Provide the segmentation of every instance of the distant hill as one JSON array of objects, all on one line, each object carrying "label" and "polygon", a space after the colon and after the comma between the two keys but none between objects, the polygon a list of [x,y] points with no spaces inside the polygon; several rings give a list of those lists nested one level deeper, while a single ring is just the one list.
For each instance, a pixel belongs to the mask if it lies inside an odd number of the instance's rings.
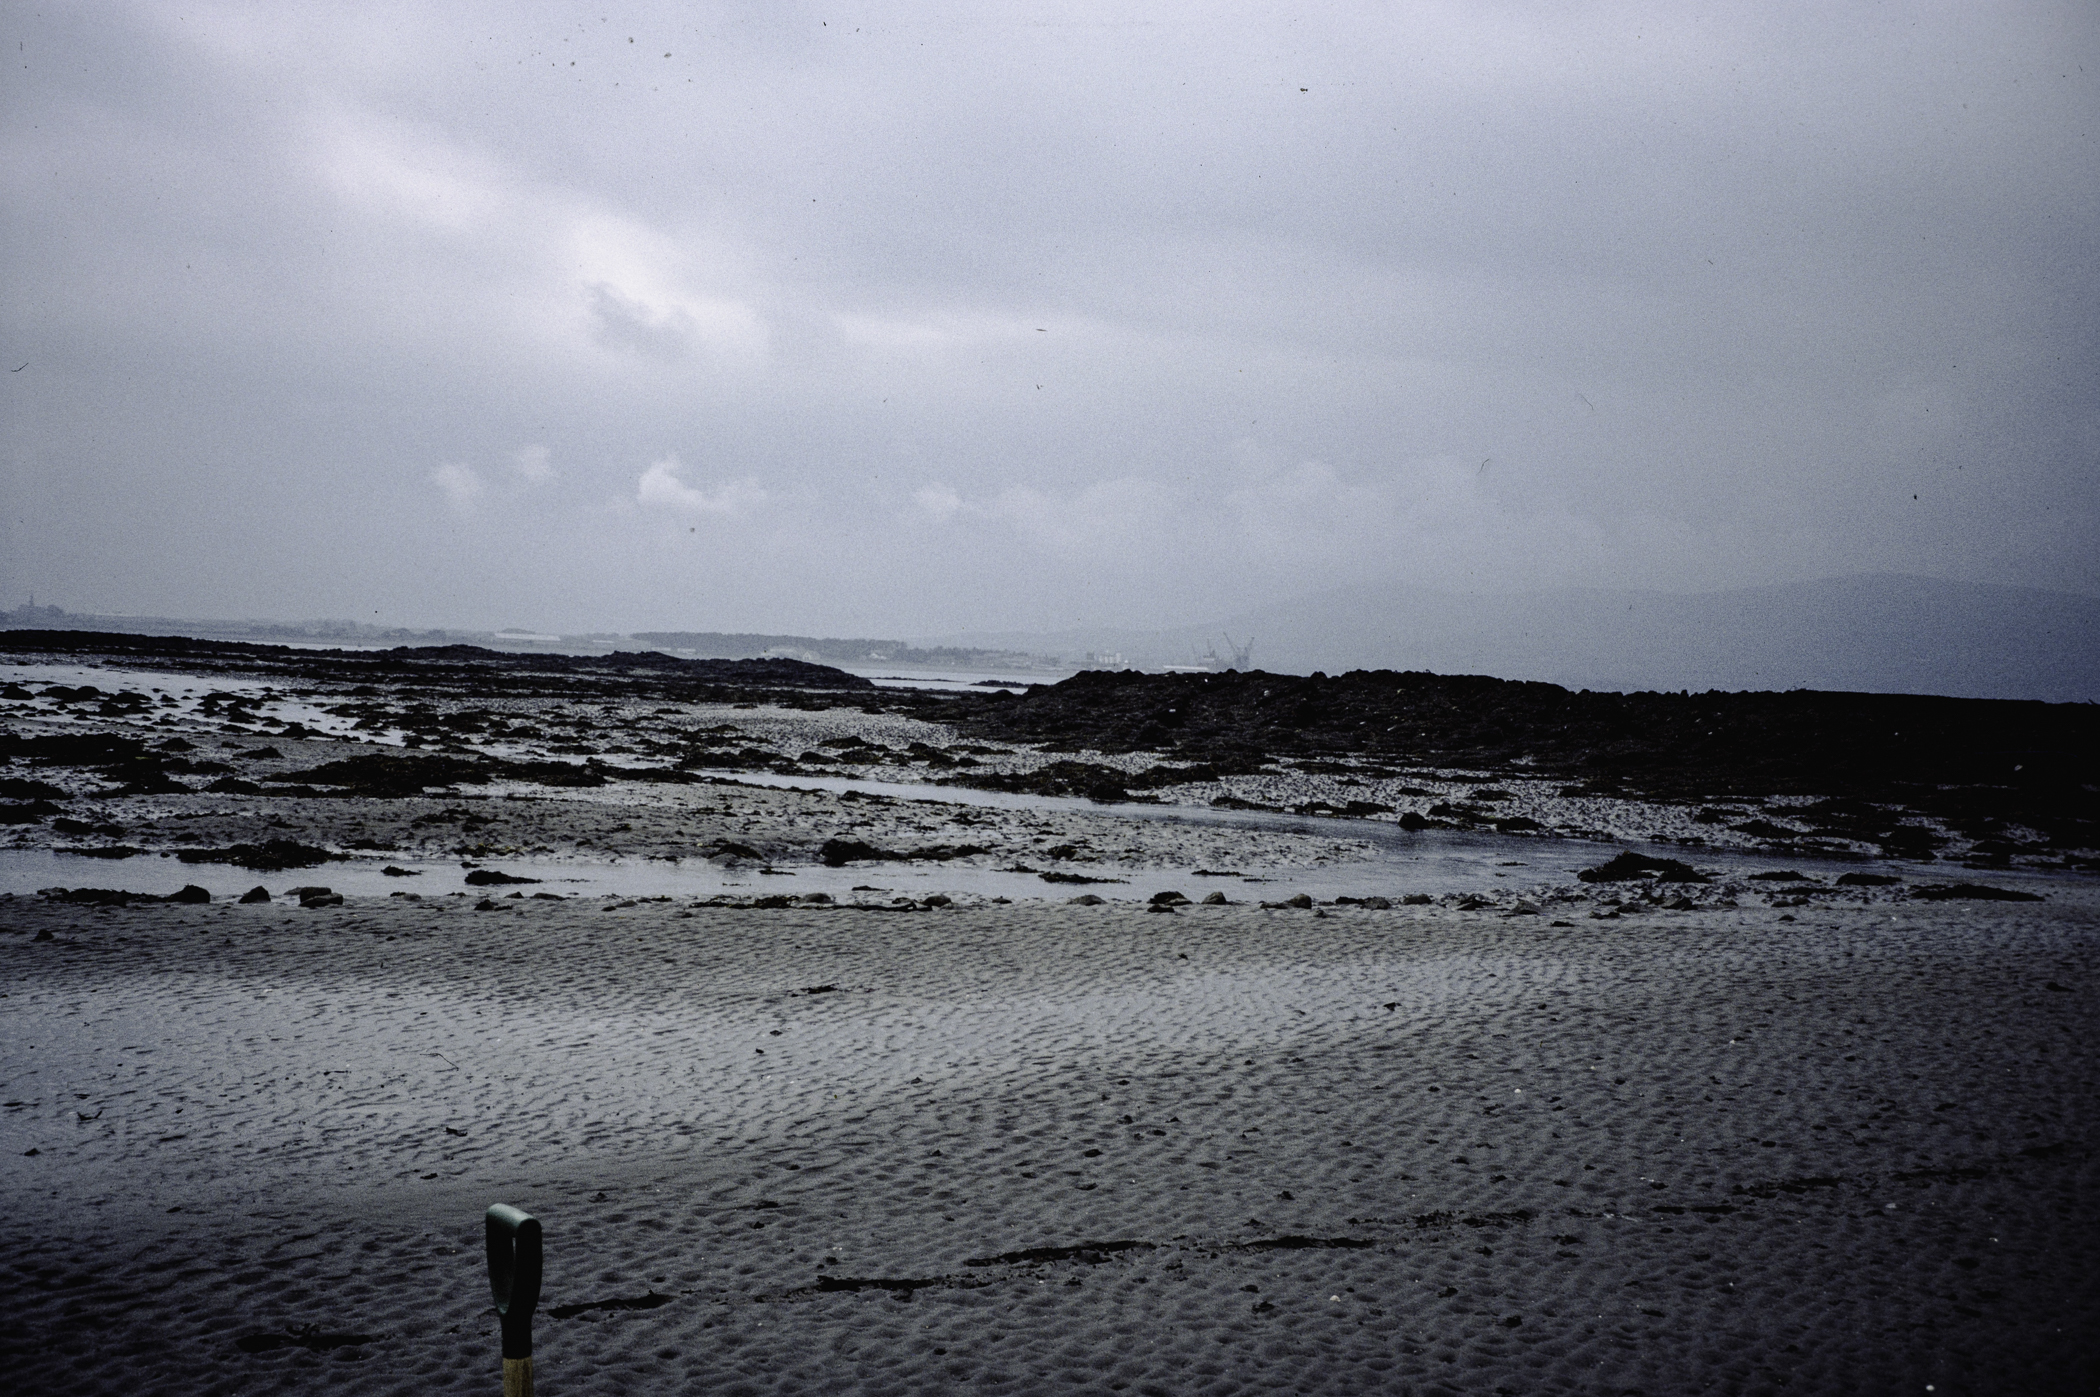
[{"label": "distant hill", "polygon": [[832,638],[787,634],[666,631],[564,635],[518,630],[490,631],[388,628],[342,620],[297,621],[205,619],[72,613],[56,606],[31,604],[0,613],[0,630],[64,631],[188,638],[228,642],[378,648],[465,646],[508,653],[596,656],[644,646],[695,660],[791,660],[821,665],[892,666],[902,669],[1069,673],[1072,667],[1052,657],[1011,649],[910,644],[896,639]]},{"label": "distant hill", "polygon": [[1460,595],[1413,587],[1355,587],[1282,602],[1218,619],[1210,625],[1155,631],[1072,631],[1049,635],[966,635],[954,643],[1021,645],[1079,654],[1118,653],[1133,667],[1187,662],[1211,649],[1227,654],[1224,637],[1253,638],[1253,665],[1284,674],[1387,668],[1534,680],[1596,690],[1821,690],[2100,702],[2100,597],[1895,575],[1863,575],[1829,580],[1691,594],[1594,589],[1499,595]]},{"label": "distant hill", "polygon": [[0,629],[70,631],[197,638],[268,644],[326,644],[362,646],[469,643],[492,638],[485,633],[381,627],[344,620],[323,620],[291,622],[73,613],[56,606],[31,604],[0,613]]},{"label": "distant hill", "polygon": [[694,658],[792,658],[833,665],[892,665],[900,668],[1017,669],[1067,670],[1053,658],[1018,650],[934,645],[916,646],[895,639],[835,638],[774,634],[652,631],[632,633],[632,640]]}]

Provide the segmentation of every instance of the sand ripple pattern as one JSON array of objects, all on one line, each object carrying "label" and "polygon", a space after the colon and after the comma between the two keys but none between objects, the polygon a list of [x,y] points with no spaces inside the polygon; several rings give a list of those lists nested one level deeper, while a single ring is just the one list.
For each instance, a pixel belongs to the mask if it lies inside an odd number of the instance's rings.
[{"label": "sand ripple pattern", "polygon": [[440,904],[71,911],[0,902],[0,999],[10,1367],[43,1391],[289,1392],[334,1378],[377,1393],[486,1390],[496,1353],[477,1243],[479,1209],[499,1197],[542,1215],[550,1238],[540,1381],[563,1392],[1608,1391],[2088,1390],[2093,1371],[2096,1068],[2090,1034],[2100,963],[2095,907],[2073,894],[2042,907],[1831,910],[1785,924],[1761,908],[1562,927],[1440,908],[1330,913],[1023,907],[903,915],[537,904],[490,914]]}]

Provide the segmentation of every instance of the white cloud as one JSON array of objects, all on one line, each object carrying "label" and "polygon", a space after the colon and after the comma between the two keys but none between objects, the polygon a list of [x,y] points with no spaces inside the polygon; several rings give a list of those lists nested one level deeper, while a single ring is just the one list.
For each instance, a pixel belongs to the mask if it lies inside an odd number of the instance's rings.
[{"label": "white cloud", "polygon": [[949,519],[963,507],[962,497],[952,488],[944,484],[935,484],[920,489],[914,493],[914,501],[923,512],[937,519]]},{"label": "white cloud", "polygon": [[922,322],[851,313],[838,313],[832,319],[842,338],[848,342],[885,351],[923,351],[945,348],[955,343],[959,337],[954,331]]},{"label": "white cloud", "polygon": [[470,234],[488,227],[507,203],[503,174],[497,163],[442,137],[377,118],[369,113],[338,109],[320,120],[321,175],[340,199],[359,212],[457,234]]},{"label": "white cloud", "polygon": [[1222,490],[1203,472],[1176,481],[1131,474],[1064,488],[1014,484],[974,496],[942,483],[915,490],[910,515],[1009,562],[1024,556],[1096,578],[1154,579],[1147,586],[1194,584],[1210,605],[1239,604],[1281,586],[1311,588],[1379,579],[1498,591],[1647,574],[1627,558],[1628,543],[1659,570],[1689,567],[1679,524],[1652,512],[1632,511],[1607,530],[1584,517],[1498,491],[1493,465],[1444,457],[1400,461],[1375,469],[1344,470],[1319,459],[1279,464],[1244,442],[1232,448],[1234,484]]},{"label": "white cloud", "polygon": [[606,284],[598,283],[587,288],[595,342],[604,348],[628,351],[669,363],[687,359],[700,337],[700,328],[693,316],[678,306],[656,307],[628,298]]},{"label": "white cloud", "polygon": [[1121,551],[1169,535],[1184,524],[1190,501],[1170,487],[1143,477],[1118,477],[1091,483],[1069,494],[1053,494],[1027,485],[1005,488],[982,509],[986,516],[1012,524],[1033,544],[1048,551],[1088,555],[1107,550]]},{"label": "white cloud", "polygon": [[[614,628],[673,587],[724,630],[1193,615],[1382,576],[1442,586],[1687,586],[1895,569],[2100,591],[2094,293],[2079,253],[2100,231],[2073,6],[1936,6],[1918,23],[1843,7],[1411,6],[1211,13],[1178,25],[1034,25],[973,0],[982,22],[844,32],[810,22],[727,26],[651,2],[616,27],[557,8],[197,4],[24,7],[11,75],[7,318],[29,346],[106,343],[63,391],[10,418],[10,450],[47,464],[0,517],[0,587],[91,591],[113,610],[181,590],[199,615],[263,605],[359,615],[405,595],[434,621],[528,596],[579,629]],[[52,394],[45,350],[7,389]],[[187,552],[168,541],[229,528],[227,549]]]},{"label": "white cloud", "polygon": [[763,505],[768,499],[767,493],[755,480],[748,477],[730,481],[711,491],[690,486],[679,477],[680,465],[675,456],[668,456],[651,464],[638,479],[637,500],[644,506],[666,508],[693,514],[730,515],[744,514]]},{"label": "white cloud", "polygon": [[439,465],[431,474],[431,479],[445,494],[455,509],[466,510],[486,492],[485,484],[474,468],[462,463],[448,462]]},{"label": "white cloud", "polygon": [[527,480],[536,482],[550,479],[555,475],[549,459],[549,449],[540,443],[522,447],[513,454],[512,463],[518,474]]},{"label": "white cloud", "polygon": [[620,349],[671,362],[688,357],[695,350],[753,361],[764,360],[770,346],[767,323],[748,302],[725,291],[723,283],[736,279],[734,264],[742,259],[732,248],[711,239],[675,236],[632,219],[586,207],[564,210],[565,244],[582,279],[592,339],[602,347]]}]

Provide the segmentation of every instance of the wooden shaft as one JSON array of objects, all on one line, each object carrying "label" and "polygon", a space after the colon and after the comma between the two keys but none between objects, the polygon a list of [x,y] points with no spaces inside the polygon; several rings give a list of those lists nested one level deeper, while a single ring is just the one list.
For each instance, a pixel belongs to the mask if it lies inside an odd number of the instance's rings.
[{"label": "wooden shaft", "polygon": [[527,1357],[522,1359],[503,1359],[503,1397],[534,1397],[533,1370],[533,1358]]}]

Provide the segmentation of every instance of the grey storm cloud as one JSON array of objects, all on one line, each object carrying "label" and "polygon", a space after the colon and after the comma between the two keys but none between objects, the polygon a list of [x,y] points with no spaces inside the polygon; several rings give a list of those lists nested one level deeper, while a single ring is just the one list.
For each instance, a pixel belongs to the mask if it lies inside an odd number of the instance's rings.
[{"label": "grey storm cloud", "polygon": [[2089,5],[1459,5],[1305,7],[705,6],[120,6],[7,13],[5,368],[0,590],[98,610],[384,619],[390,623],[866,632],[1180,622],[1336,586],[1709,588],[1882,571],[2100,592],[2098,19]]}]

